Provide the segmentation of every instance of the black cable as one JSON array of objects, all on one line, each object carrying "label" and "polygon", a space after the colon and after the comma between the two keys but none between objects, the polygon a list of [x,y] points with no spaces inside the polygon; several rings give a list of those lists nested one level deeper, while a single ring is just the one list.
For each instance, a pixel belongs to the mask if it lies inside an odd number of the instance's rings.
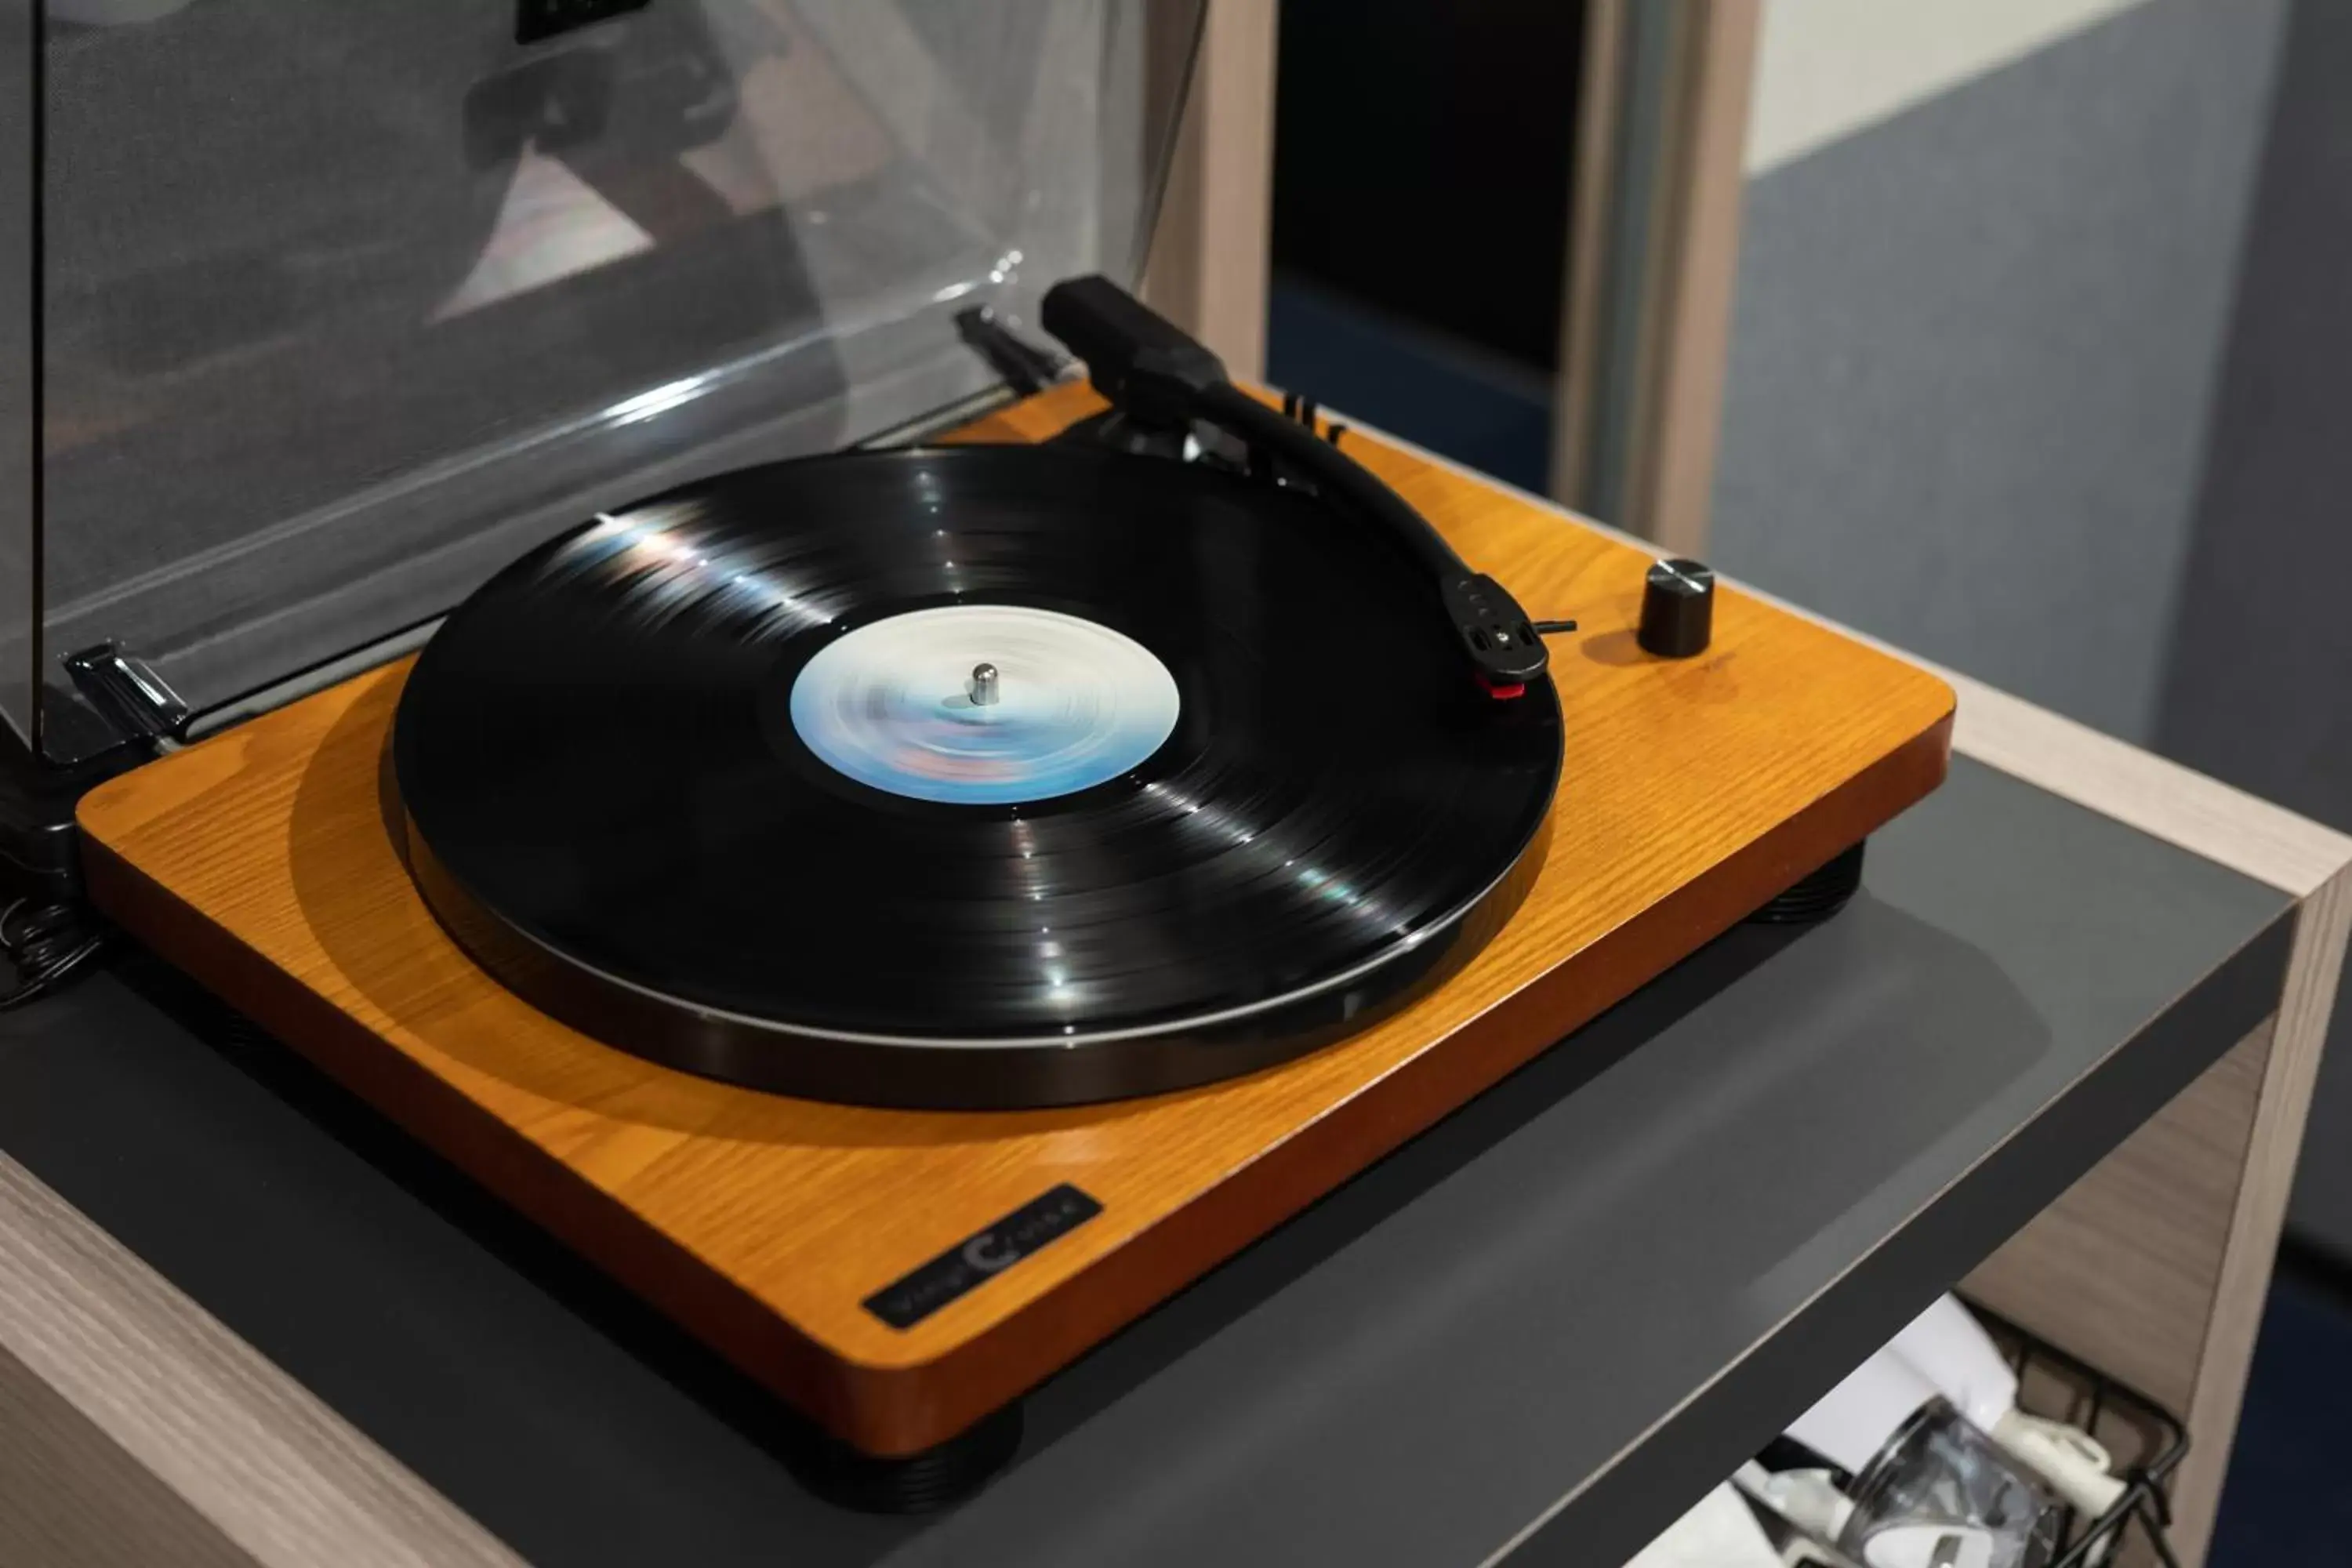
[{"label": "black cable", "polygon": [[5,956],[15,972],[15,984],[0,994],[0,1011],[15,1010],[57,989],[102,950],[110,934],[109,928],[93,918],[84,907],[66,900],[35,904],[31,898],[20,898],[0,911],[0,956]]}]

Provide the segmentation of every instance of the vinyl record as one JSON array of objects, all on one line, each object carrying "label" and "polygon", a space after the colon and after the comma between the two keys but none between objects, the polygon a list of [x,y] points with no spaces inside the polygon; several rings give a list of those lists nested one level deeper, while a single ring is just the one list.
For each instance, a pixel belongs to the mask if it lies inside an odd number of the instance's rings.
[{"label": "vinyl record", "polygon": [[1497,701],[1475,682],[1420,567],[1313,497],[1199,467],[1086,447],[1001,447],[853,454],[742,471],[597,519],[509,567],[451,616],[423,652],[402,696],[393,755],[411,867],[433,910],[487,969],[529,1001],[610,1045],[703,1073],[790,1093],[908,1105],[1043,1105],[1157,1091],[1252,1069],[1355,1030],[1483,942],[1523,891],[1559,765],[1561,727],[1549,682]]}]

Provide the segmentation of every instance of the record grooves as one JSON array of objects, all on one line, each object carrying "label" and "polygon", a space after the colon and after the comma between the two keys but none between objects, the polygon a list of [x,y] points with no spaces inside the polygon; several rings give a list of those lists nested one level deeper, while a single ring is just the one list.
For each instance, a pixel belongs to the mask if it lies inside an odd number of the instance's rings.
[{"label": "record grooves", "polygon": [[1090,448],[993,447],[856,454],[742,471],[604,517],[517,562],[451,617],[422,656],[401,700],[393,753],[413,870],[433,910],[485,968],[539,1007],[613,1045],[706,1075],[812,1097],[909,1105],[1034,1105],[1155,1092],[1252,1070],[1358,1029],[1476,950],[1524,892],[1560,763],[1559,709],[1547,679],[1517,702],[1495,702],[1468,677],[1415,563],[1332,505],[1209,468]]}]

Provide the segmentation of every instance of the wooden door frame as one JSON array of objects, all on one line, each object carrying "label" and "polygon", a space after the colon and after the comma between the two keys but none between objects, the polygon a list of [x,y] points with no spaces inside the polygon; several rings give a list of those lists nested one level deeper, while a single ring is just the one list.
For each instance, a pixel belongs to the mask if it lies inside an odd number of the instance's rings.
[{"label": "wooden door frame", "polygon": [[1589,0],[1549,488],[1554,498],[1684,555],[1705,553],[1736,274],[1749,100],[1761,24],[1761,0]]},{"label": "wooden door frame", "polygon": [[1271,205],[1278,0],[1209,0],[1144,277],[1143,298],[1218,353],[1234,376],[1256,381],[1264,376],[1271,238]]}]

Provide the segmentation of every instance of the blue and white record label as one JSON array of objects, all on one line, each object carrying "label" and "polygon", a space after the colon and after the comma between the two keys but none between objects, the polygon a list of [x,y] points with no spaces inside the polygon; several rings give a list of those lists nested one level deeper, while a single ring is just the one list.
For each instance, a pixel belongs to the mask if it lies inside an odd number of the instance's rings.
[{"label": "blue and white record label", "polygon": [[800,740],[823,762],[856,782],[898,795],[943,804],[985,805],[1026,804],[1076,793],[1118,778],[1152,756],[1173,732],[1181,708],[1178,686],[1165,665],[1146,647],[1118,631],[1076,616],[1027,606],[969,604],[908,611],[858,626],[820,650],[801,670],[791,691],[790,717]]}]

